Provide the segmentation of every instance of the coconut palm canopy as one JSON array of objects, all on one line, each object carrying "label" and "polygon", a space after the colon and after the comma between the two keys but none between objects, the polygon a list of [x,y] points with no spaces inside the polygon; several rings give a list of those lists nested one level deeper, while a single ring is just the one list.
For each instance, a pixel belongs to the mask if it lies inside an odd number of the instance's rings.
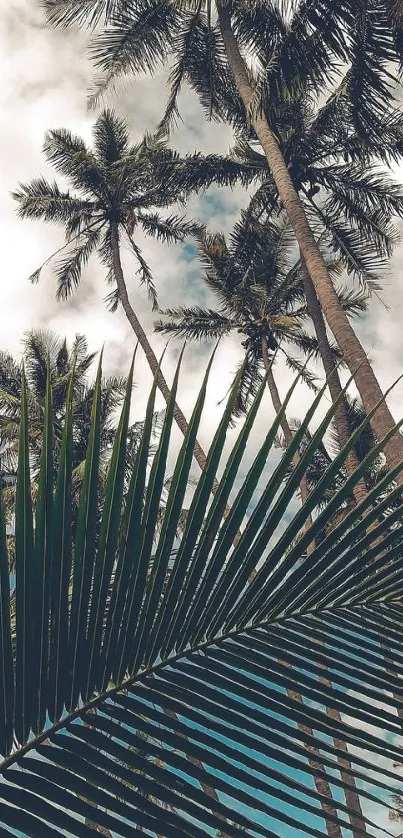
[{"label": "coconut palm canopy", "polygon": [[[70,379],[72,383],[71,405],[74,429],[72,447],[73,522],[76,520],[79,497],[83,479],[86,455],[91,429],[91,412],[95,382],[88,380],[88,374],[97,353],[89,353],[87,340],[84,335],[77,335],[71,345],[50,330],[44,329],[32,329],[23,340],[23,362],[17,362],[10,353],[0,352],[0,477],[3,488],[3,503],[7,522],[13,522],[14,513],[21,413],[22,380],[25,373],[29,423],[29,454],[31,477],[32,500],[35,507],[38,491],[38,478],[43,447],[43,421],[46,392],[47,369],[50,373],[54,432],[53,454],[54,474],[56,476],[62,438],[62,430],[66,415],[67,397]],[[102,502],[105,476],[115,437],[118,412],[123,400],[127,385],[126,377],[107,376],[102,378],[100,386],[101,415],[100,422],[100,473],[99,502]],[[137,421],[128,425],[126,459],[127,466],[126,487],[129,471],[134,461],[144,426],[144,421]],[[153,421],[150,454],[153,450],[163,421],[163,412],[156,412]],[[14,550],[10,550],[10,568],[14,566]]]},{"label": "coconut palm canopy", "polygon": [[[96,357],[96,353],[89,353],[87,340],[84,335],[77,335],[71,345],[50,330],[44,329],[32,329],[23,340],[23,363],[17,362],[10,353],[0,352],[0,459],[2,474],[16,475],[21,411],[21,393],[23,372],[25,373],[30,424],[29,449],[32,474],[36,477],[39,471],[43,439],[42,435],[47,373],[49,367],[51,380],[53,414],[55,426],[54,457],[59,455],[62,433],[61,429],[65,418],[69,381],[72,376],[72,408],[74,420],[73,457],[73,475],[78,478],[83,472],[91,425],[91,411],[95,382],[88,381],[88,373]],[[101,380],[101,434],[100,449],[102,464],[106,463],[110,456],[115,436],[117,412],[123,401],[127,383],[126,377],[107,376]],[[128,458],[134,459],[144,422],[136,422],[128,426]],[[163,415],[156,413],[154,418],[153,437],[154,442]]]},{"label": "coconut palm canopy", "polygon": [[[28,392],[23,378],[16,511],[16,589],[10,592],[3,519],[0,546],[0,641],[1,684],[0,745],[1,753],[0,826],[4,834],[53,835],[55,829],[90,838],[85,818],[120,837],[135,834],[197,836],[214,834],[264,836],[299,834],[323,836],[325,822],[350,830],[349,810],[343,801],[347,773],[339,774],[340,738],[350,746],[348,776],[356,779],[364,805],[382,807],[396,780],[400,726],[402,661],[400,652],[402,548],[400,514],[395,511],[382,518],[372,500],[397,476],[391,472],[306,558],[306,544],[330,522],[349,488],[343,485],[306,533],[296,540],[308,516],[346,457],[345,449],[332,461],[301,511],[293,513],[292,498],[335,412],[331,407],[297,464],[293,456],[322,399],[320,392],[280,463],[272,468],[270,455],[281,417],[275,418],[236,494],[233,487],[265,390],[264,381],[219,475],[218,471],[238,384],[234,385],[209,451],[207,465],[194,491],[184,533],[174,547],[175,533],[187,486],[194,442],[204,404],[209,367],[175,466],[160,535],[153,546],[170,438],[179,367],[147,484],[147,462],[156,387],[150,395],[144,431],[131,476],[125,516],[121,518],[132,369],[109,467],[99,536],[95,544],[101,420],[101,375],[98,371],[75,543],[70,529],[73,420],[70,385],[57,478],[53,486],[52,452],[54,435],[50,379],[47,385],[38,501],[33,522],[30,498]],[[338,789],[337,808],[328,807],[312,776]],[[238,542],[236,533],[253,498],[253,511]],[[359,468],[367,469],[382,447],[373,446]],[[307,758],[307,745],[320,754],[315,768]],[[220,483],[212,501],[210,493],[217,473]],[[221,517],[227,500],[232,506],[228,517]],[[352,446],[363,429],[361,425],[349,441]],[[377,829],[367,818],[367,835]],[[265,488],[255,494],[263,475]]]},{"label": "coconut palm canopy", "polygon": [[[115,280],[112,256],[112,230],[124,239],[137,263],[140,280],[145,284],[152,301],[156,304],[156,294],[150,270],[135,240],[135,235],[139,228],[148,235],[168,241],[180,241],[192,227],[174,214],[164,218],[155,213],[155,208],[168,205],[179,196],[163,182],[161,173],[158,169],[158,153],[148,153],[148,138],[135,145],[130,143],[127,125],[110,110],[105,110],[96,120],[93,131],[94,147],[90,149],[83,140],[65,129],[48,131],[43,148],[47,161],[62,175],[68,179],[74,189],[73,193],[62,191],[56,183],[49,183],[42,176],[21,187],[13,196],[18,200],[20,217],[38,219],[64,226],[66,242],[56,267],[57,297],[66,298],[80,283],[82,270],[92,253],[98,252],[105,266],[107,283],[114,285]],[[120,300],[115,288],[109,297],[110,304],[114,309]],[[39,278],[40,268],[32,276],[33,282]]]},{"label": "coconut palm canopy", "polygon": [[[156,331],[192,340],[220,339],[232,333],[241,334],[244,340],[239,339],[246,356],[246,363],[242,364],[243,374],[235,407],[236,415],[244,412],[250,400],[258,391],[265,369],[265,342],[270,355],[279,348],[289,368],[300,373],[307,386],[315,388],[315,376],[301,360],[301,356],[319,356],[318,342],[309,331],[309,318],[302,279],[300,261],[295,259],[295,239],[284,216],[274,217],[264,224],[254,219],[246,211],[235,226],[227,243],[224,236],[206,231],[199,239],[199,257],[204,270],[203,279],[219,305],[218,309],[203,309],[199,306],[171,308],[162,313],[166,316],[155,324]],[[338,294],[344,309],[353,315],[366,310],[366,296],[358,290],[347,290],[339,285]],[[340,270],[340,262],[329,262],[329,267],[336,281]],[[340,359],[337,347],[333,346],[334,364]]]}]

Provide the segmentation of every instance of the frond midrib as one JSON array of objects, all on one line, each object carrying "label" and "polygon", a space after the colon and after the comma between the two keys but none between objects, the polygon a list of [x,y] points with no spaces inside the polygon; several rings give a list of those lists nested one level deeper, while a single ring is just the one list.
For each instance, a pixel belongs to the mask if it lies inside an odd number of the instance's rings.
[{"label": "frond midrib", "polygon": [[[6,757],[0,765],[0,776],[9,768],[20,761],[22,757],[42,744],[55,733],[65,728],[83,714],[100,706],[103,702],[117,694],[128,689],[144,678],[157,673],[181,659],[205,650],[209,647],[223,644],[228,639],[237,637],[250,630],[280,625],[285,621],[292,619],[298,619],[301,613],[293,614],[287,613],[269,623],[266,618],[242,627],[233,629],[226,633],[209,639],[190,648],[181,649],[178,653],[158,663],[139,672],[135,675],[127,678],[119,684],[90,699],[80,707],[69,713],[57,722],[33,738],[23,746]],[[336,606],[324,609],[315,609],[304,611],[300,616],[305,616],[331,613],[345,609]],[[364,600],[349,606],[353,611],[366,604]],[[381,600],[373,600],[370,605],[377,603],[383,605],[388,604]]]}]

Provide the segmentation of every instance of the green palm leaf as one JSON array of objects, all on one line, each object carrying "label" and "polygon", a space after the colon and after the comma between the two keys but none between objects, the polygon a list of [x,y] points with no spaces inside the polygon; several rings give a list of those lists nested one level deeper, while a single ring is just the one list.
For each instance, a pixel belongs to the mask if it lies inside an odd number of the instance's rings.
[{"label": "green palm leaf", "polygon": [[[212,357],[176,464],[155,554],[153,550],[165,477],[179,372],[178,366],[158,446],[149,475],[148,454],[154,419],[155,379],[125,502],[123,494],[132,369],[109,467],[101,520],[98,528],[96,494],[99,472],[101,368],[97,376],[76,537],[73,545],[71,514],[72,448],[72,376],[55,490],[53,484],[53,431],[50,380],[47,385],[39,492],[34,528],[30,497],[26,387],[23,375],[16,510],[16,595],[10,593],[4,520],[0,509],[0,747],[2,753],[0,795],[0,835],[48,836],[57,829],[82,838],[91,838],[90,821],[117,835],[201,836],[222,833],[231,837],[300,834],[319,837],[330,823],[351,833],[350,811],[345,795],[354,778],[365,811],[380,812],[396,788],[403,696],[401,691],[403,618],[401,594],[403,564],[401,512],[384,493],[398,472],[385,474],[362,503],[332,527],[333,514],[385,442],[373,446],[360,465],[313,522],[312,531],[296,539],[313,507],[348,455],[345,449],[336,456],[300,511],[294,514],[294,495],[337,409],[333,405],[310,438],[298,462],[293,459],[324,394],[319,392],[285,455],[272,467],[271,456],[282,413],[278,414],[244,478],[242,462],[266,387],[263,379],[210,501],[243,369],[239,370],[209,452],[205,469],[193,492],[184,528],[178,537],[177,526],[189,480],[192,451],[201,416]],[[338,790],[336,807],[313,783],[315,777]],[[319,529],[327,534],[307,558],[304,547]],[[348,744],[348,765],[340,775],[337,760],[346,758],[337,741]],[[364,417],[349,443],[352,447],[371,417]],[[317,765],[306,757],[311,747],[321,754]],[[366,818],[366,834],[375,835],[376,823]],[[229,498],[235,496],[228,516],[222,517]],[[251,515],[241,536],[238,531],[248,511]],[[285,413],[297,379],[281,407]]]}]

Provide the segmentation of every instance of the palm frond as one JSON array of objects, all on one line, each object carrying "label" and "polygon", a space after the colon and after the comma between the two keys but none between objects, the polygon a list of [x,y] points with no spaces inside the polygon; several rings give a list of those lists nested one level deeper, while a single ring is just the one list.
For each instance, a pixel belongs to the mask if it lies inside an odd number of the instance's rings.
[{"label": "palm frond", "polygon": [[[151,301],[153,310],[158,309],[158,298],[151,271],[139,247],[131,234],[130,230],[126,228],[126,232],[130,245],[132,251],[138,265],[137,273],[140,277],[141,284],[145,285],[150,302]],[[119,293],[117,289],[107,297],[110,310],[115,311],[120,300]],[[114,276],[112,271],[109,278],[114,282]]]},{"label": "palm frond", "polygon": [[68,298],[79,285],[83,268],[86,266],[91,255],[95,252],[100,240],[100,228],[94,228],[81,235],[79,241],[75,243],[74,249],[72,253],[67,251],[64,257],[58,261],[55,267],[55,273],[57,284],[56,297],[63,300]]},{"label": "palm frond", "polygon": [[38,219],[59,223],[68,224],[71,218],[76,216],[84,211],[91,209],[91,204],[67,193],[61,192],[56,182],[50,183],[42,177],[32,180],[29,184],[21,185],[19,190],[12,193],[12,197],[18,202],[18,213],[21,218]]},{"label": "palm frond", "polygon": [[108,166],[119,161],[126,152],[129,145],[129,133],[127,124],[123,119],[119,119],[115,113],[111,110],[105,109],[100,115],[96,121],[93,130],[95,150],[99,160],[105,165]]},{"label": "palm frond", "polygon": [[82,191],[101,195],[105,189],[105,181],[95,156],[80,137],[74,135],[67,129],[63,128],[46,132],[43,148],[46,158],[61,174],[69,178],[77,189]]},{"label": "palm frond", "polygon": [[162,312],[167,319],[157,321],[154,325],[155,331],[167,334],[174,334],[178,337],[189,337],[192,339],[200,339],[209,338],[216,339],[228,334],[240,324],[220,313],[212,310],[204,310],[197,306],[190,308],[183,307],[176,309],[171,308]]},{"label": "palm frond", "polygon": [[186,236],[193,233],[195,229],[195,224],[191,222],[187,222],[184,218],[173,215],[164,218],[155,213],[147,213],[141,212],[138,216],[139,221],[145,232],[154,237],[162,241],[171,242],[182,242]]},{"label": "palm frond", "polygon": [[[163,836],[208,834],[211,829],[239,838],[243,832],[269,837],[290,828],[319,838],[327,819],[349,830],[349,810],[343,794],[351,777],[360,783],[361,800],[382,807],[398,776],[391,762],[398,760],[401,658],[401,510],[388,514],[371,530],[377,487],[339,523],[332,525],[334,512],[345,500],[359,472],[338,490],[311,527],[327,534],[305,563],[306,534],[297,539],[306,517],[344,464],[347,448],[331,461],[303,508],[295,515],[290,508],[302,474],[307,470],[335,414],[332,406],[305,447],[298,464],[293,460],[324,393],[318,395],[277,466],[266,465],[282,418],[278,416],[237,488],[229,517],[222,519],[223,508],[233,488],[265,388],[263,379],[228,459],[212,503],[208,502],[243,373],[239,371],[208,455],[207,466],[195,488],[185,520],[181,516],[194,443],[205,397],[208,372],[170,482],[162,526],[160,511],[178,375],[147,486],[147,454],[154,413],[155,383],[122,517],[123,479],[131,388],[130,376],[122,415],[107,475],[99,538],[95,542],[93,494],[99,477],[100,370],[95,391],[76,542],[71,541],[70,507],[72,424],[66,421],[54,504],[45,503],[51,491],[49,461],[43,455],[35,531],[30,509],[27,455],[28,419],[25,405],[21,425],[16,520],[16,613],[10,595],[6,541],[1,520],[0,559],[1,667],[6,676],[1,682],[0,744],[2,753],[1,816],[5,828],[43,836],[59,829],[86,836],[82,818],[127,837],[144,827]],[[329,778],[339,793],[334,815],[321,807],[330,800],[313,786],[312,777]],[[239,542],[233,547],[234,537],[263,477],[264,483]],[[336,759],[345,754],[329,736],[349,744],[349,766],[341,778]],[[307,760],[307,746],[321,749],[316,768]],[[45,421],[51,441],[51,410],[48,387]],[[376,456],[382,444],[365,456],[362,469]],[[352,446],[362,431],[361,423],[348,444]],[[396,471],[384,477],[383,484],[393,481]],[[54,532],[50,543],[42,537],[45,531]],[[376,826],[364,816],[369,831]]]},{"label": "palm frond", "polygon": [[121,0],[85,0],[85,4],[80,0],[67,0],[67,2],[56,0],[43,0],[42,4],[50,23],[57,26],[60,25],[66,27],[75,24],[81,26],[85,24],[89,27],[95,27],[103,20],[107,22],[116,15],[121,5]]},{"label": "palm frond", "polygon": [[91,49],[91,53],[95,66],[101,70],[102,76],[95,88],[92,98],[97,97],[123,73],[132,72],[150,72],[163,62],[171,46],[174,34],[180,26],[182,15],[173,4],[159,0],[140,0],[134,8],[124,5],[118,16],[114,16],[108,26],[94,39]]},{"label": "palm frond", "polygon": [[202,11],[202,0],[199,0],[195,13],[188,15],[183,27],[174,36],[174,43],[175,62],[170,74],[168,81],[169,87],[169,95],[163,116],[157,128],[158,133],[163,135],[169,133],[171,126],[175,125],[179,117],[178,98],[183,82],[186,77],[187,67],[191,59],[197,37],[197,29]]}]

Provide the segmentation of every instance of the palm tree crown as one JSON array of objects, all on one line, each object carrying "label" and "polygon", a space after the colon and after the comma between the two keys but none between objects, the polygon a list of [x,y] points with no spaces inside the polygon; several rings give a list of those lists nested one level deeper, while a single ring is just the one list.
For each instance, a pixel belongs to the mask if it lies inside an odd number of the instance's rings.
[{"label": "palm tree crown", "polygon": [[[268,108],[267,117],[276,136],[296,189],[300,197],[314,234],[323,244],[327,243],[341,257],[348,272],[356,277],[371,291],[379,290],[379,272],[385,269],[385,257],[390,256],[398,239],[397,230],[393,222],[395,217],[403,214],[403,191],[379,163],[379,157],[387,165],[399,158],[403,151],[403,119],[398,111],[391,113],[380,138],[380,142],[375,146],[360,136],[352,122],[352,107],[347,95],[344,77],[336,93],[331,94],[321,107],[315,107],[312,102],[312,94],[296,95]],[[259,148],[246,122],[236,119],[239,137],[231,153],[232,158],[241,164],[240,178],[246,165],[261,183],[250,204],[250,212],[261,218],[265,215],[269,217],[281,203],[266,159]]]},{"label": "palm tree crown", "polygon": [[[87,338],[77,334],[70,348],[65,340],[46,328],[29,331],[24,339],[22,363],[16,361],[10,353],[0,351],[0,477],[5,489],[5,505],[8,518],[12,515],[14,510],[21,413],[21,397],[23,370],[25,375],[30,423],[29,448],[33,496],[34,500],[38,490],[37,481],[43,447],[42,429],[46,392],[47,369],[50,373],[52,404],[55,427],[54,454],[54,465],[55,469],[59,455],[70,381],[72,385],[71,406],[74,423],[72,454],[72,468],[75,508],[77,508],[84,470],[91,425],[91,409],[94,393],[95,381],[88,381],[88,373],[97,353],[88,352]],[[100,387],[100,446],[101,476],[106,473],[116,433],[116,413],[123,399],[127,383],[125,377],[110,376],[101,378]],[[128,425],[127,436],[127,469],[133,466],[144,425],[142,420]],[[152,441],[158,436],[163,414],[156,412],[153,420]]]},{"label": "palm tree crown", "polygon": [[[318,354],[318,343],[307,330],[309,320],[301,274],[300,262],[295,260],[295,248],[294,237],[284,216],[275,217],[268,223],[251,222],[249,214],[245,212],[231,233],[229,246],[223,235],[205,232],[199,243],[199,254],[204,270],[204,280],[218,301],[220,308],[204,310],[200,306],[171,308],[165,311],[166,318],[155,323],[155,330],[193,340],[208,338],[218,339],[236,331],[245,337],[241,344],[245,351],[235,413],[244,413],[250,401],[256,394],[262,381],[265,368],[264,343],[272,357],[279,347],[291,369],[300,373],[306,383],[315,389],[314,376],[301,362],[298,355]],[[353,313],[366,309],[366,296],[360,292],[340,290],[339,295],[345,309]],[[339,265],[333,262],[333,272],[337,273]],[[338,356],[337,348],[333,347],[335,362]]]},{"label": "palm tree crown", "polygon": [[[72,405],[75,422],[75,429],[73,449],[73,468],[80,468],[85,458],[88,442],[91,408],[94,390],[94,382],[88,382],[87,374],[97,354],[88,352],[88,345],[85,335],[76,335],[70,348],[65,339],[46,329],[34,329],[27,333],[23,343],[23,363],[16,362],[11,354],[6,352],[0,352],[0,442],[3,463],[10,471],[16,468],[21,407],[21,391],[23,368],[26,377],[31,427],[30,445],[31,463],[35,474],[39,467],[42,445],[40,430],[42,425],[45,400],[47,372],[49,367],[52,387],[52,400],[55,422],[59,424],[64,420],[70,378],[73,384]],[[113,441],[113,429],[115,413],[122,401],[126,385],[126,378],[112,376],[103,379],[101,387],[102,420],[101,447],[106,454]]]},{"label": "palm tree crown", "polygon": [[[19,205],[18,212],[22,218],[40,219],[63,225],[66,239],[63,255],[56,267],[58,298],[68,297],[79,283],[82,271],[92,253],[97,251],[106,269],[106,281],[113,285],[115,281],[111,251],[111,232],[114,227],[137,261],[140,279],[146,286],[153,304],[156,305],[156,294],[150,270],[135,240],[135,235],[139,228],[146,234],[165,241],[180,241],[192,227],[177,216],[161,217],[154,209],[166,206],[178,197],[171,185],[163,182],[158,163],[158,151],[147,138],[136,145],[130,143],[127,125],[110,110],[104,110],[95,122],[93,132],[93,149],[88,148],[84,141],[64,128],[47,132],[44,145],[44,152],[48,162],[71,183],[74,191],[61,191],[57,183],[49,183],[42,176],[22,186],[13,195]],[[115,286],[108,299],[112,308],[116,308],[120,297]],[[31,277],[38,280],[39,270]]]}]

